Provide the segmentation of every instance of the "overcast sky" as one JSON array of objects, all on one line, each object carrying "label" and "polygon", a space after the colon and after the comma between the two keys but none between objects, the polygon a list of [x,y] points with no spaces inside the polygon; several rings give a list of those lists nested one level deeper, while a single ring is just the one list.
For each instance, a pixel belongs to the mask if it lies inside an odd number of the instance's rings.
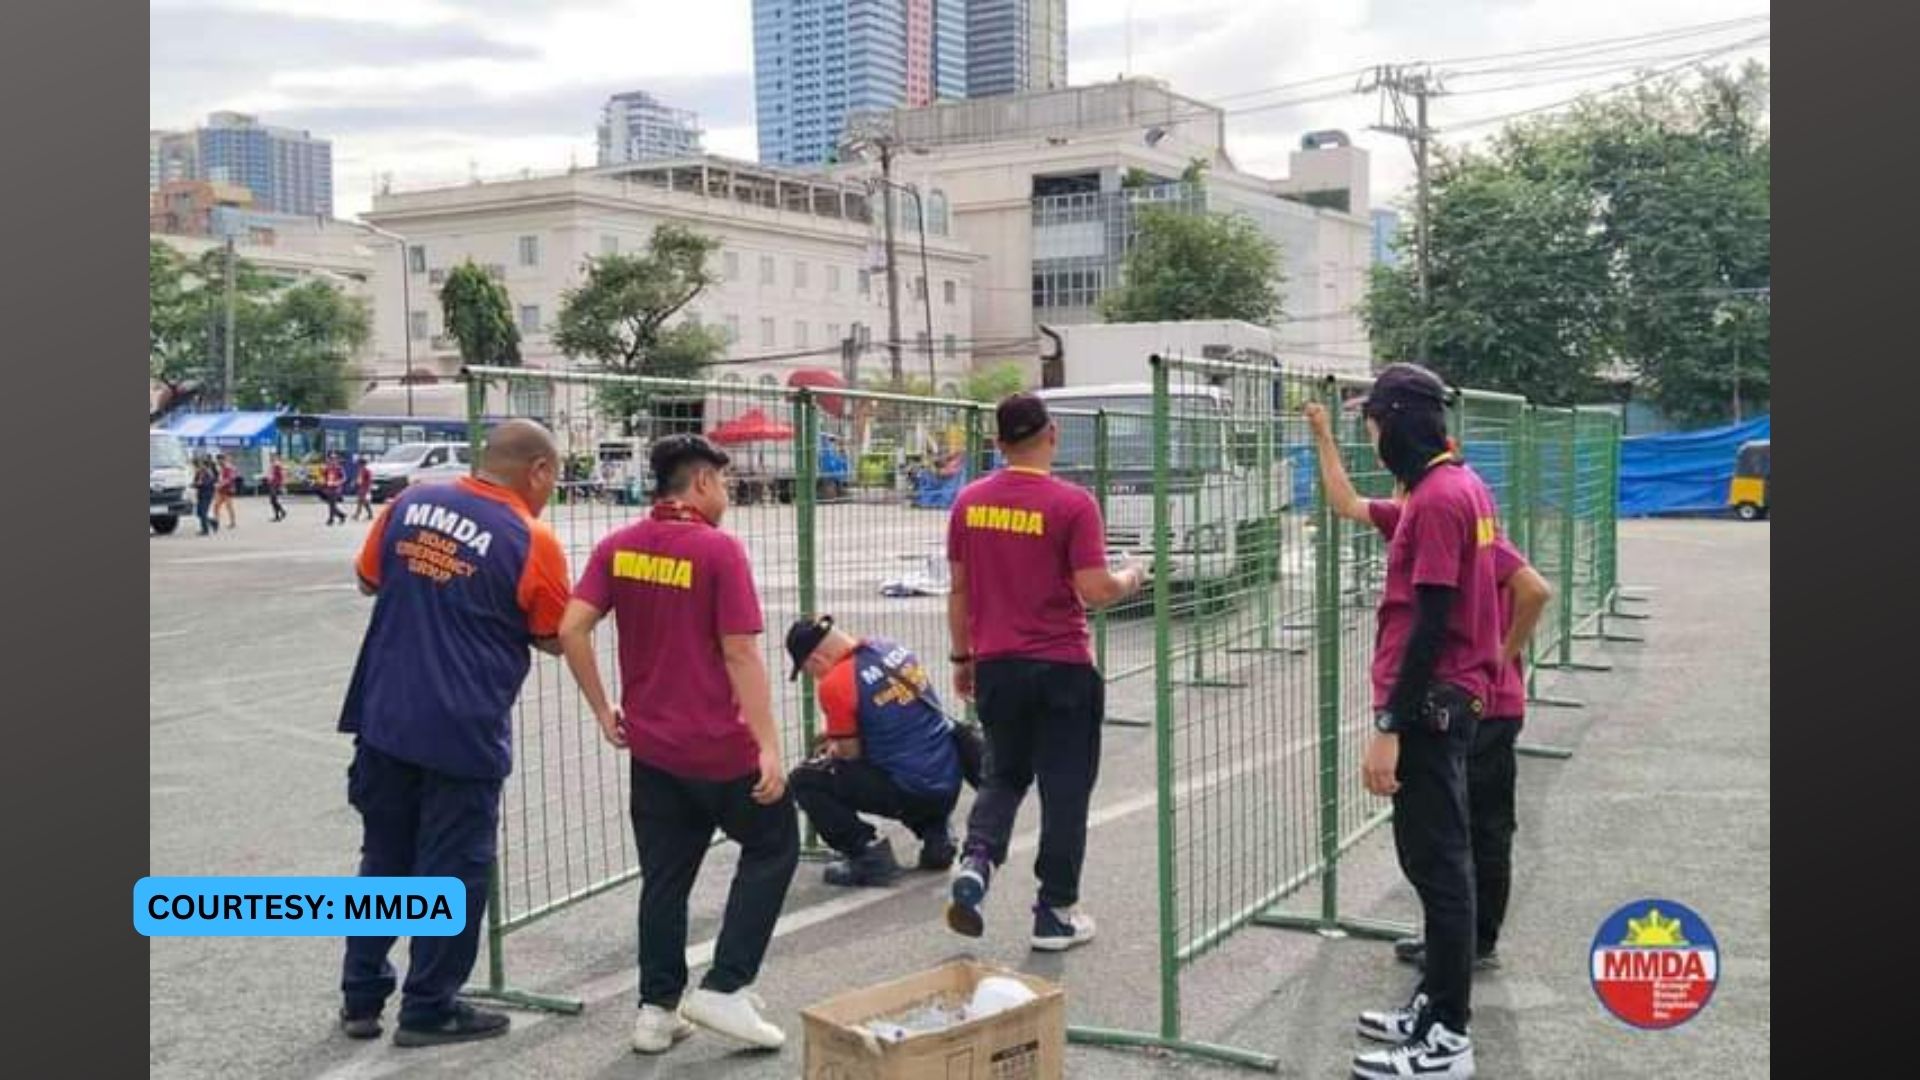
[{"label": "overcast sky", "polygon": [[[397,188],[594,162],[598,109],[612,92],[642,88],[701,115],[710,151],[753,159],[751,0],[150,0],[150,114],[155,128],[189,128],[220,108],[256,113],[266,122],[310,130],[334,142],[336,214],[348,218],[369,207],[377,173],[390,173]],[[1352,75],[1288,89],[1290,85],[1379,64],[1431,60],[1458,72],[1430,120],[1443,129],[1558,101],[1629,80],[1622,62],[1643,60],[1657,67],[1683,62],[1690,51],[1736,45],[1768,30],[1765,23],[1732,26],[1680,40],[1622,43],[1582,56],[1471,58],[1654,33],[1766,14],[1762,0],[1433,0],[1069,0],[1069,72],[1074,84],[1105,80],[1124,73],[1165,78],[1177,92],[1220,102],[1230,113],[1227,148],[1243,169],[1279,177],[1302,132],[1336,126],[1372,151],[1376,203],[1404,191],[1413,171],[1405,144],[1364,128],[1380,119],[1377,95],[1341,93],[1356,81]],[[1763,41],[1726,57],[1769,59]],[[1460,128],[1457,140],[1483,137],[1494,125]],[[1324,94],[1332,99],[1288,105],[1299,98]]]}]

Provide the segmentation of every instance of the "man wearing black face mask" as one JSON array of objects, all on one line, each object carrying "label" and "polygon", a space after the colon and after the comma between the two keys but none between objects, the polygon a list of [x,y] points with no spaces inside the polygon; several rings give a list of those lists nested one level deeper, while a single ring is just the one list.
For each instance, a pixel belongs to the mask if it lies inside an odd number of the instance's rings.
[{"label": "man wearing black face mask", "polygon": [[1478,722],[1499,678],[1502,641],[1494,558],[1498,530],[1496,506],[1484,483],[1452,452],[1445,425],[1448,391],[1437,375],[1414,364],[1394,364],[1380,372],[1362,408],[1380,461],[1409,492],[1389,547],[1372,674],[1376,731],[1365,751],[1362,776],[1369,791],[1394,798],[1393,832],[1400,865],[1422,900],[1427,937],[1427,966],[1421,984],[1405,1008],[1364,1012],[1358,1024],[1361,1036],[1395,1045],[1355,1056],[1355,1077],[1472,1077],[1475,1063],[1467,1031],[1475,940],[1475,904],[1465,767]]}]

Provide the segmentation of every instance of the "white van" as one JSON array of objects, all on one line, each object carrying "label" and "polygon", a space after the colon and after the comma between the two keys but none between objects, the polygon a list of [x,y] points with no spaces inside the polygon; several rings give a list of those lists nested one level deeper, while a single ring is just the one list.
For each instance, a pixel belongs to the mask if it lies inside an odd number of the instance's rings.
[{"label": "white van", "polygon": [[173,534],[181,519],[191,514],[193,507],[188,494],[191,477],[187,454],[182,440],[172,433],[150,427],[150,527],[153,532],[162,535]]},{"label": "white van", "polygon": [[372,502],[382,502],[394,496],[411,484],[455,479],[469,474],[471,467],[469,445],[464,442],[424,442],[420,443],[404,443],[390,448],[379,458],[368,464],[372,479]]}]

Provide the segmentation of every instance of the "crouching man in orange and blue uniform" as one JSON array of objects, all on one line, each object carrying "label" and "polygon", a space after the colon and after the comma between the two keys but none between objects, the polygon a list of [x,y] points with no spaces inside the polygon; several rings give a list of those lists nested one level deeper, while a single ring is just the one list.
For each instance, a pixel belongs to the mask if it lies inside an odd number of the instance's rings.
[{"label": "crouching man in orange and blue uniform", "polygon": [[964,780],[978,787],[985,743],[976,729],[947,716],[917,656],[906,647],[881,639],[858,639],[835,626],[831,615],[797,620],[787,632],[786,647],[793,664],[791,679],[805,671],[814,677],[825,721],[823,752],[793,769],[788,785],[824,841],[844,858],[825,868],[825,882],[839,886],[886,886],[903,872],[890,844],[860,814],[865,813],[902,822],[920,841],[918,869],[946,871],[958,855],[949,822]]}]

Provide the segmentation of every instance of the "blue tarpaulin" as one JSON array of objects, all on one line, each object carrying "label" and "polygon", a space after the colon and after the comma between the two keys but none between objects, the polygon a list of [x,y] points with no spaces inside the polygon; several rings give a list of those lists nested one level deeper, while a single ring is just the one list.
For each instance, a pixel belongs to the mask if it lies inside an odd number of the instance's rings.
[{"label": "blue tarpaulin", "polygon": [[1625,517],[1725,509],[1739,446],[1751,440],[1770,439],[1770,415],[1739,424],[1679,433],[1629,437],[1622,440],[1619,514]]}]

